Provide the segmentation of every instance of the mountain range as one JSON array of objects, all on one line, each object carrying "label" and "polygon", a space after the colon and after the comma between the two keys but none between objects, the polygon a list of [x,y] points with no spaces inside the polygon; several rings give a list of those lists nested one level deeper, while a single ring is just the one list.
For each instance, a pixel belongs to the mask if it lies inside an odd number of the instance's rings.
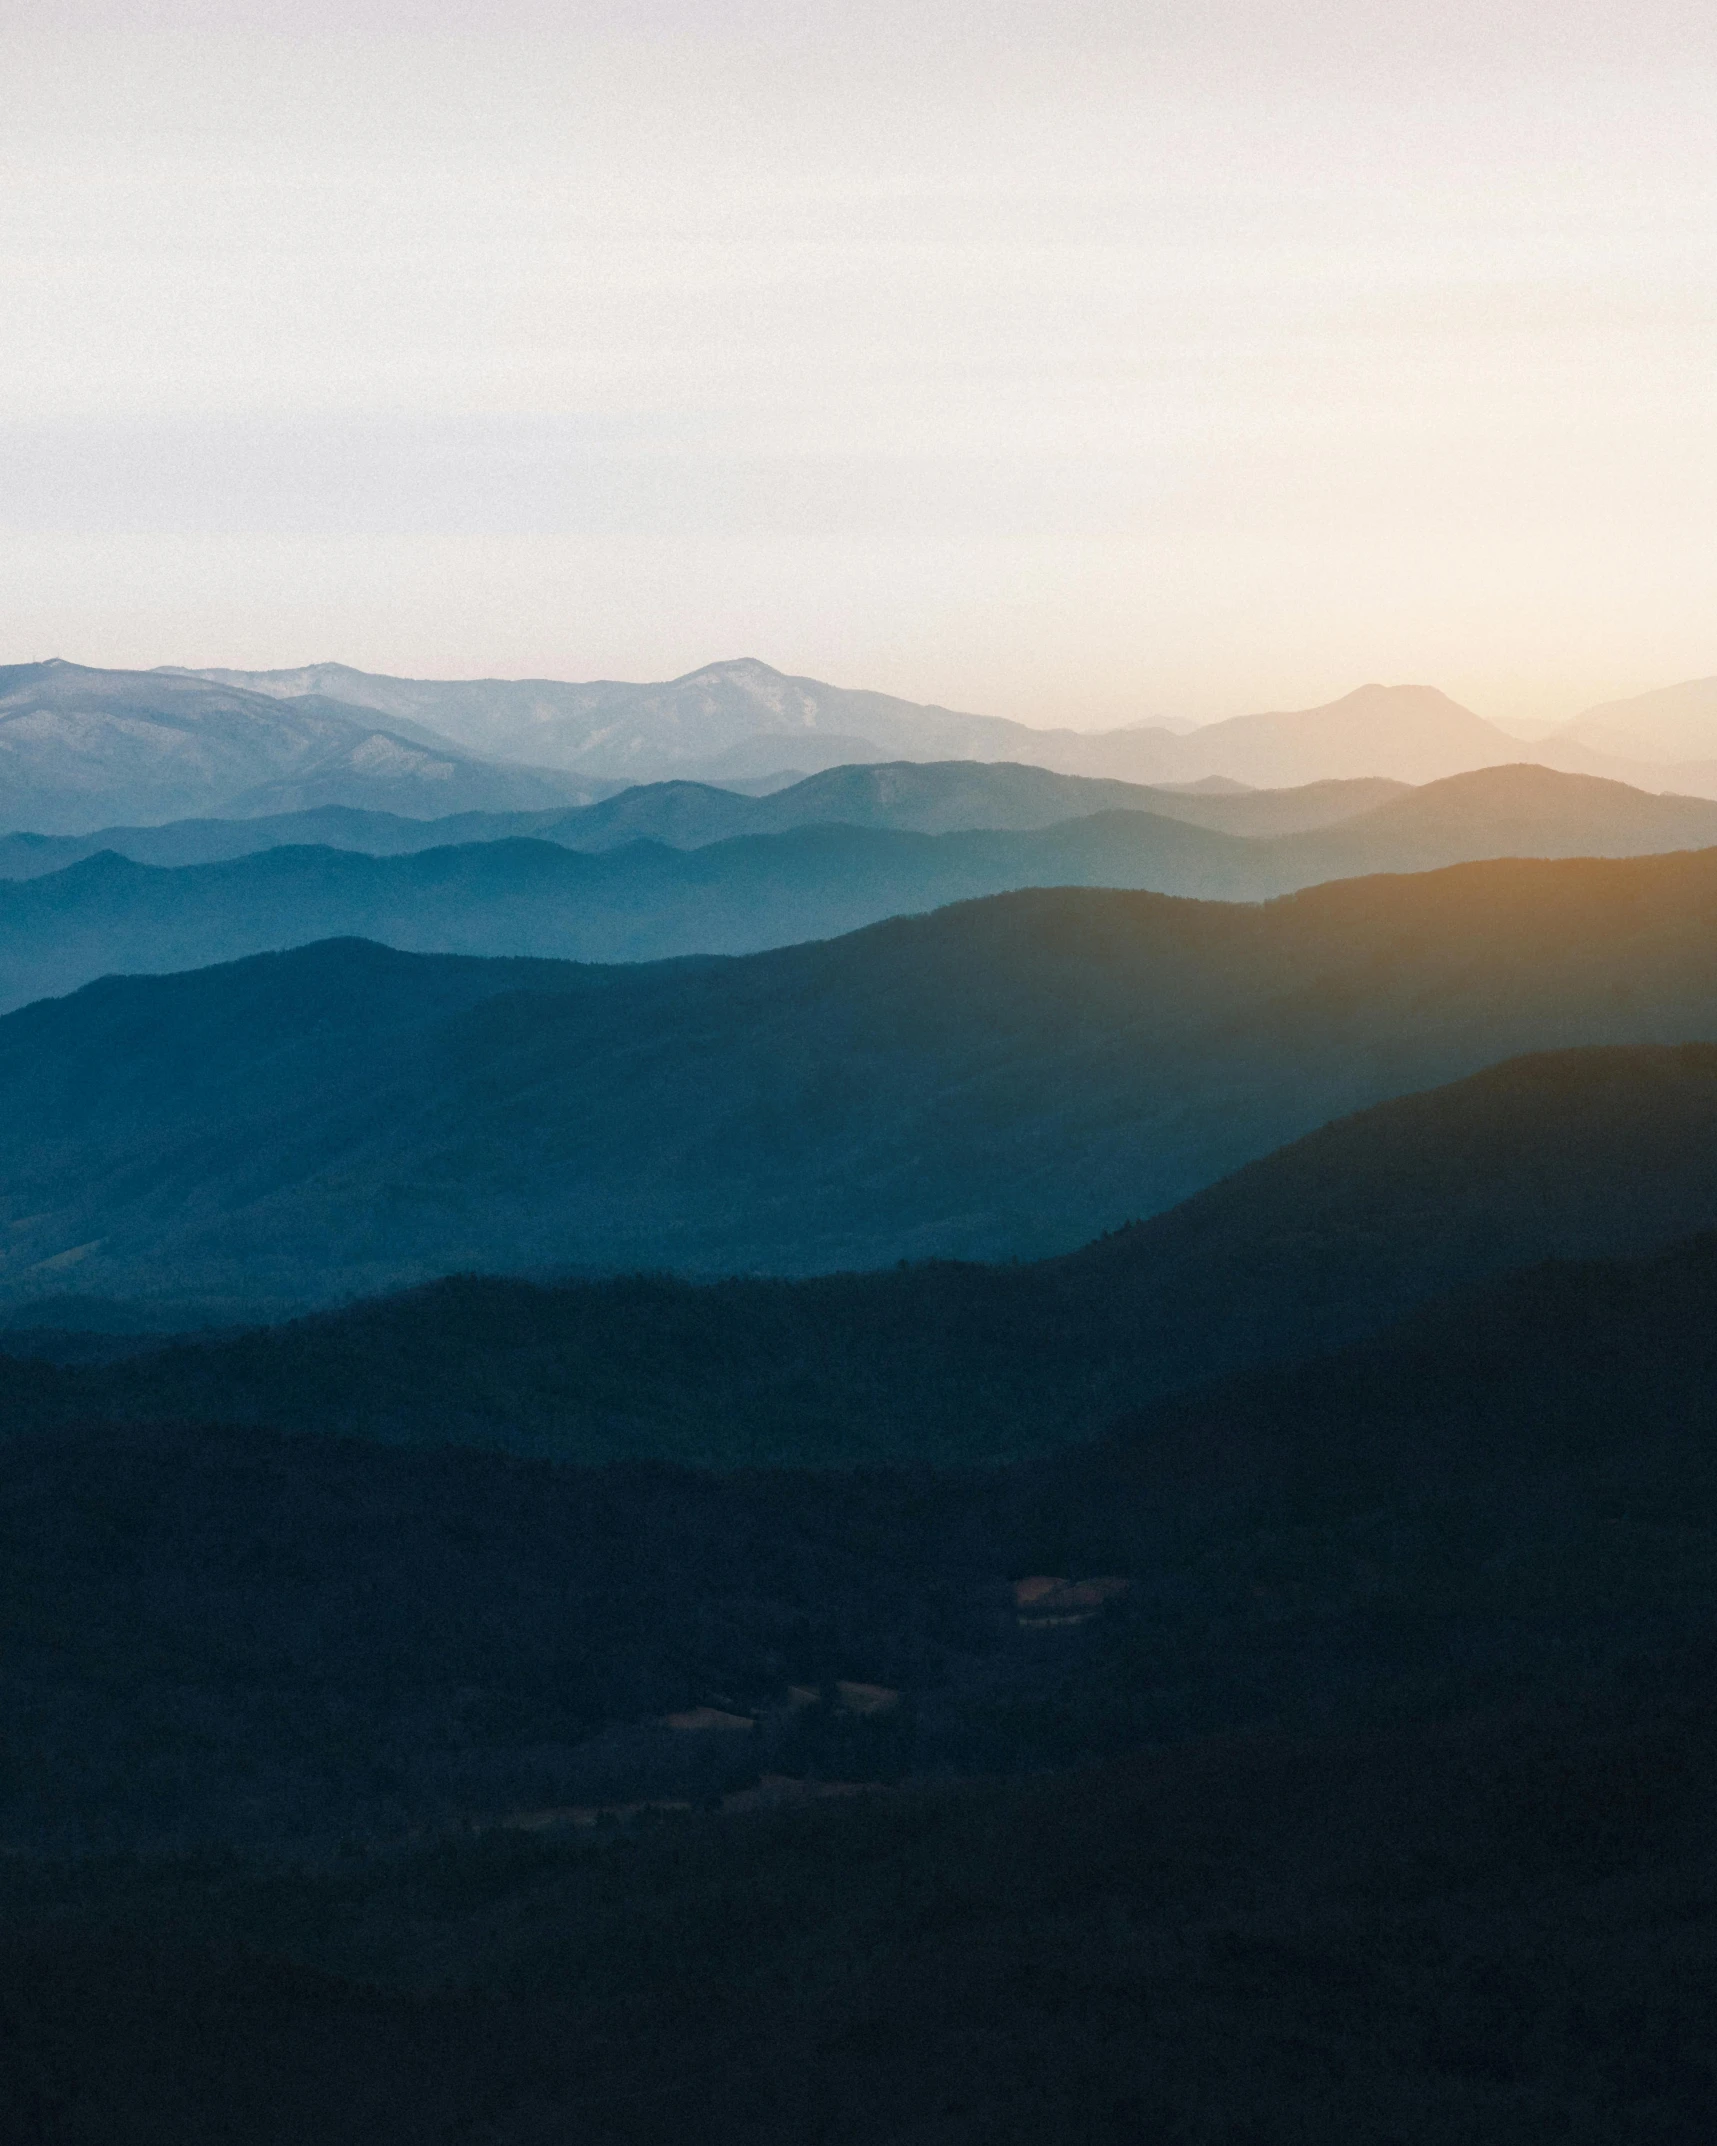
[{"label": "mountain range", "polygon": [[[1533,765],[1273,790],[1137,788],[1010,764],[850,764],[752,798],[682,781],[428,821],[338,803],[371,760],[338,743],[318,792],[315,703],[292,698],[308,810],[120,829],[76,860],[47,833],[6,843],[0,951],[20,992],[91,963],[197,961],[273,936],[363,930],[497,952],[409,952],[344,935],[166,976],[108,977],[0,1020],[0,2134],[49,2146],[417,2146],[423,2141],[1041,2142],[1702,2141],[1712,2132],[1713,1831],[1717,1805],[1717,804]],[[1020,882],[1133,878],[1180,893]]]},{"label": "mountain range", "polygon": [[1015,750],[1044,736],[1027,725],[788,676],[750,658],[711,664],[673,681],[651,684],[538,680],[429,681],[379,676],[328,663],[268,672],[209,670],[195,676],[291,700],[308,694],[344,700],[383,716],[414,719],[487,754],[638,782],[682,773],[709,781],[791,768],[804,773],[869,759],[912,758],[1028,759],[1047,766],[1038,753]]},{"label": "mountain range", "polygon": [[[548,823],[533,840],[491,840],[386,857],[320,847],[279,846],[219,863],[160,869],[104,851],[59,871],[0,886],[0,1009],[71,989],[105,973],[183,969],[347,935],[415,951],[526,955],[604,962],[747,953],[850,931],[884,918],[1026,887],[1096,886],[1253,902],[1331,879],[1416,870],[1496,856],[1634,855],[1717,844],[1717,802],[1663,797],[1532,767],[1490,769],[1403,791],[1336,823],[1293,834],[1242,837],[1188,822],[1317,819],[1376,791],[1362,782],[1236,796],[1127,792],[1168,803],[1177,816],[1124,808],[1025,831],[908,832],[886,822],[1031,817],[1056,808],[1069,788],[1108,796],[1123,785],[1081,784],[1035,770],[958,763],[920,770],[840,769],[759,801],[687,784],[633,790]],[[706,839],[688,850],[637,837],[647,827],[695,841],[729,825],[774,825],[783,831]],[[154,843],[222,833],[220,823],[155,831]],[[799,814],[865,813],[873,824],[794,823]]]},{"label": "mountain range", "polygon": [[614,967],[414,955],[343,940],[164,978],[109,979],[0,1019],[0,1182],[5,1185],[6,1295],[187,1293],[254,1303],[328,1301],[461,1269],[817,1272],[928,1256],[1001,1257],[1066,1250],[1119,1222],[1152,1214],[1331,1118],[1524,1052],[1575,1045],[1717,1039],[1717,851],[1618,861],[1500,862],[1320,886],[1260,907],[1070,889],[1005,895],[761,955]]},{"label": "mountain range", "polygon": [[1161,788],[1066,776],[1024,765],[955,761],[844,766],[756,795],[684,781],[631,786],[594,805],[527,812],[472,812],[427,819],[335,806],[305,812],[106,828],[79,835],[0,834],[0,879],[36,877],[107,850],[141,863],[164,866],[222,861],[276,847],[314,845],[388,855],[487,841],[527,838],[594,853],[644,839],[686,849],[740,836],[832,823],[930,833],[971,830],[1031,830],[1102,811],[1138,810],[1242,835],[1292,833],[1331,824],[1402,793],[1406,786],[1378,779],[1323,783],[1274,792]]},{"label": "mountain range", "polygon": [[289,701],[184,674],[99,670],[57,660],[0,669],[0,828],[72,834],[122,816],[153,823],[200,811],[249,816],[341,804],[418,815],[467,810],[513,810],[587,801],[603,787],[520,766],[492,764],[409,719],[380,723],[362,708],[315,695]]},{"label": "mountain range", "polygon": [[1323,708],[1084,736],[847,692],[741,661],[659,685],[386,680],[336,666],[268,673],[0,671],[0,991],[0,2137],[41,2146],[560,2146],[998,2146],[1703,2144],[1716,2131],[1717,1547],[1717,680],[1603,705],[1523,746],[1428,687],[1370,687]]},{"label": "mountain range", "polygon": [[[101,671],[57,661],[0,670],[0,829],[71,834],[126,820],[151,824],[186,815],[246,816],[340,806],[430,816],[587,802],[620,787],[672,778],[768,787],[793,775],[870,762],[961,759],[1019,762],[1070,775],[1151,785],[1224,781],[1274,789],[1333,779],[1383,778],[1416,784],[1520,759],[1520,741],[1430,687],[1370,685],[1320,708],[1237,717],[1186,731],[1148,724],[1099,733],[1039,727],[791,678],[745,658],[659,684],[396,680],[325,664],[287,672]],[[1709,681],[1594,711],[1534,744],[1533,759],[1550,767],[1694,795],[1717,795],[1717,748],[1710,743]]]},{"label": "mountain range", "polygon": [[[793,677],[750,658],[712,664],[665,684],[510,681],[436,682],[380,677],[332,663],[274,672],[208,671],[198,676],[288,698],[316,694],[429,725],[478,751],[605,777],[649,781],[677,775],[712,780],[879,760],[968,758],[1025,762],[1065,773],[1150,784],[1224,777],[1271,789],[1325,779],[1379,776],[1416,784],[1520,758],[1519,740],[1431,687],[1368,685],[1322,707],[1235,717],[1186,731],[1149,724],[1091,733],[968,714]],[[1553,768],[1717,796],[1717,682],[1704,681],[1593,711],[1534,746],[1534,758]]]}]

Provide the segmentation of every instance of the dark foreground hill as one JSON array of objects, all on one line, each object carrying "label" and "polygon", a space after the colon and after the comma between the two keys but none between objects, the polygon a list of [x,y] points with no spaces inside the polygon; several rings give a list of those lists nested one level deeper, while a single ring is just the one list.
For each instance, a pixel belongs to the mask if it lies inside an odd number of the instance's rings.
[{"label": "dark foreground hill", "polygon": [[0,1361],[0,1399],[14,1428],[87,1419],[241,1422],[418,1444],[475,1444],[574,1460],[667,1459],[713,1466],[987,1462],[1095,1435],[1121,1410],[1220,1373],[1327,1349],[1380,1327],[1426,1299],[1533,1260],[1641,1253],[1717,1221],[1717,1045],[1575,1051],[1513,1061],[1445,1088],[1383,1104],[1310,1135],[1163,1214],[1061,1259],[995,1267],[942,1262],[809,1280],[628,1278],[560,1286],[467,1276],[267,1331],[137,1353],[141,1338],[0,1334],[13,1353],[130,1356],[87,1370]]},{"label": "dark foreground hill", "polygon": [[[456,1449],[428,1452],[254,1429],[74,1427],[0,1440],[0,1600],[8,1638],[0,1676],[10,1730],[0,1836],[11,1847],[338,1840],[644,1798],[744,1790],[760,1773],[872,1780],[1060,1765],[1248,1725],[1410,1716],[1580,1685],[1717,1632],[1717,1235],[1641,1261],[1539,1266],[1438,1304],[1348,1350],[1170,1397],[1095,1443],[1000,1470],[704,1474],[660,1465],[592,1470]],[[1083,1623],[1021,1623],[1008,1584],[1032,1574],[1129,1582]],[[703,1706],[726,1720],[661,1725]]]},{"label": "dark foreground hill", "polygon": [[[69,991],[103,973],[163,972],[339,936],[364,936],[410,951],[519,955],[607,962],[751,951],[842,934],[883,918],[1025,887],[1101,886],[1250,902],[1335,878],[1429,868],[1492,856],[1642,855],[1717,843],[1717,803],[1651,796],[1614,783],[1518,767],[1483,770],[1394,796],[1330,827],[1252,838],[1130,806],[1048,826],[1030,824],[1046,790],[1072,781],[1028,769],[916,769],[892,786],[871,783],[872,770],[843,769],[770,799],[756,800],[682,784],[632,792],[540,828],[531,840],[489,840],[386,857],[330,847],[277,847],[216,863],[162,870],[101,853],[53,874],[0,886],[0,1006]],[[987,810],[1028,821],[1024,830],[907,831],[891,820],[929,821]],[[1251,807],[1288,792],[1196,803]],[[709,839],[721,822],[767,830]],[[844,811],[867,824],[828,824]]]},{"label": "dark foreground hill", "polygon": [[[1645,1264],[1538,1268],[1337,1357],[1181,1400],[1086,1453],[985,1479],[593,1477],[482,1456],[417,1455],[258,1435],[32,1439],[0,1448],[7,1529],[9,1760],[14,1815],[39,1781],[51,1825],[71,1832],[86,1796],[116,1834],[160,1832],[174,1808],[287,1843],[317,1811],[352,1827],[346,1852],[310,1861],[7,1859],[0,1871],[0,2107],[11,2136],[56,2142],[588,2140],[1182,2142],[1197,2146],[1639,2140],[1693,2146],[1717,2114],[1712,2018],[1717,1780],[1717,1244],[1706,1238]],[[582,1761],[550,1740],[599,1673],[658,1702],[664,1670],[757,1726],[685,1734],[725,1747],[671,1809],[586,1825],[542,1808]],[[902,1696],[868,1746],[819,1698],[797,1779],[871,1763],[871,1790],[771,1815],[743,1782],[794,1730],[766,1693],[831,1661],[829,1632],[874,1660],[895,1617]],[[996,1579],[1034,1570],[1130,1576],[1106,1614],[1074,1629],[1026,1630],[995,1612]],[[1005,1786],[924,1783],[926,1763],[1019,1767],[1084,1757],[1098,1765]],[[838,1607],[827,1626],[793,1606],[801,1580]],[[438,1839],[373,1837],[433,1813]]]},{"label": "dark foreground hill", "polygon": [[0,1965],[8,2044],[0,2069],[0,2129],[35,2146],[403,2146],[478,2137],[491,2146],[793,2146],[812,2138],[837,2146],[1305,2146],[1336,2136],[1357,2146],[1702,2145],[1711,2136],[1717,1727],[1708,1695],[1606,1697],[1575,1706],[1498,1709],[1457,1725],[1346,1739],[1225,1741],[1038,1783],[834,1801],[774,1816],[688,1818],[590,1843],[502,1837],[293,1878],[224,1864],[27,1877],[68,1886],[74,1909],[13,1897]]},{"label": "dark foreground hill", "polygon": [[0,1020],[0,1181],[5,1187],[8,1293],[182,1294],[321,1302],[458,1270],[827,1271],[932,1255],[1007,1256],[1067,1249],[1120,1221],[1152,1214],[1328,1120],[1529,1050],[1717,1038],[1717,852],[1621,862],[1503,863],[1319,888],[1258,909],[1116,893],[1049,892],[1009,896],[741,961],[602,968],[413,957],[347,941],[167,979],[112,980]]}]

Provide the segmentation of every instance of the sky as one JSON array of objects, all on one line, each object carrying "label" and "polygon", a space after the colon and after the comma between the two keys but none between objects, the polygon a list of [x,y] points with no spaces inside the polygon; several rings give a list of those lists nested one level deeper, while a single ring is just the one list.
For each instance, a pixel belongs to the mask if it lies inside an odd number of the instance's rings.
[{"label": "sky", "polygon": [[12,4],[0,13],[0,660],[261,667],[334,659],[401,674],[667,678],[723,656],[1035,722],[1090,726],[1316,704],[1369,679],[1434,683],[1498,720],[1543,718],[1717,669],[1717,17],[1708,1],[1470,0],[1004,4],[611,4]]}]

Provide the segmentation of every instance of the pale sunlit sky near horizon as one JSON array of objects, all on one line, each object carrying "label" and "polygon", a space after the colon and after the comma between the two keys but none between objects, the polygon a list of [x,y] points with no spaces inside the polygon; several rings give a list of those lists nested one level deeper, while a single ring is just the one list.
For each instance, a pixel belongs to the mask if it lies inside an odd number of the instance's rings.
[{"label": "pale sunlit sky near horizon", "polygon": [[1317,703],[1369,678],[1430,681],[1506,722],[1717,670],[1717,8],[1675,0],[1192,5],[520,5],[14,5],[0,19],[0,659],[267,666],[330,659],[412,674],[662,677],[745,653],[790,670],[1037,722],[1091,725]]}]

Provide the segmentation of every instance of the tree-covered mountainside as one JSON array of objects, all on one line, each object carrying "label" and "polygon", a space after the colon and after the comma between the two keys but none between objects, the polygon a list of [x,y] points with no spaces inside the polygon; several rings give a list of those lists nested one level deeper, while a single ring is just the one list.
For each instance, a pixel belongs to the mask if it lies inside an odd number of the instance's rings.
[{"label": "tree-covered mountainside", "polygon": [[195,1293],[232,1300],[327,1302],[453,1271],[832,1271],[912,1258],[1045,1255],[1157,1211],[1331,1119],[1528,1051],[1578,1044],[1676,1042],[1717,1038],[1717,852],[1615,862],[1499,863],[1325,886],[1258,908],[1105,891],[1016,894],[745,959],[602,968],[413,956],[343,941],[168,978],[110,980],[0,1020],[0,1182],[5,1185],[6,1295]]},{"label": "tree-covered mountainside", "polygon": [[[1259,2146],[1704,2141],[1717,2109],[1710,2003],[1717,1767],[1717,1234],[1636,1259],[1539,1263],[1438,1298],[1344,1349],[1165,1396],[1090,1442],[998,1468],[698,1471],[656,1463],[602,1468],[239,1425],[103,1423],[119,1388],[67,1390],[53,1365],[10,1364],[0,1482],[0,2135],[40,2146],[410,2146],[451,2141],[979,2146],[1049,2139]],[[1075,1258],[991,1277],[1024,1293],[986,1316],[962,1375],[1005,1391],[1034,1336],[1061,1377],[1083,1347],[1079,1291],[1164,1295],[1163,1326],[1213,1316],[1227,1277],[1237,1352],[1255,1319],[1322,1339],[1533,1248],[1654,1240],[1708,1197],[1714,1048],[1560,1052],[1364,1113]],[[365,1311],[320,1371],[331,1399],[393,1317],[427,1384],[492,1345],[517,1375],[543,1346],[517,1308],[599,1299],[507,1289],[462,1333],[454,1290]],[[473,963],[363,968],[374,1027],[476,1003]],[[300,1045],[317,1001],[259,994],[245,1025],[260,1062]],[[814,1300],[819,1285],[677,1296],[760,1311]],[[1663,923],[1634,881],[1633,974]],[[852,1287],[966,1289],[972,1274],[932,1270]],[[1592,955],[1591,923],[1564,882],[1555,924]],[[274,1338],[274,1375],[331,1322]],[[927,1358],[896,1399],[939,1405]]]},{"label": "tree-covered mountainside", "polygon": [[1379,1733],[1222,1739],[1035,1782],[831,1800],[772,1815],[683,1815],[566,1838],[499,1834],[285,1870],[221,1859],[2,1870],[0,2131],[37,2146],[413,2146],[478,2138],[490,2146],[802,2146],[1061,2146],[1303,2146],[1337,2137],[1356,2146],[1704,2145],[1713,2127],[1717,1716],[1693,1662],[1681,1679]]},{"label": "tree-covered mountainside", "polygon": [[[401,854],[368,855],[370,815],[351,815],[350,840],[307,845],[313,815],[299,816],[299,839],[198,865],[144,865],[107,853],[0,888],[0,1006],[65,992],[102,974],[172,971],[351,934],[414,951],[510,954],[607,962],[751,951],[836,935],[888,917],[1025,887],[1104,886],[1249,902],[1336,878],[1425,869],[1490,857],[1654,854],[1717,843],[1717,803],[1651,796],[1626,786],[1524,766],[1485,770],[1388,797],[1333,824],[1263,837],[1193,823],[1198,819],[1270,825],[1264,806],[1309,816],[1336,808],[1294,792],[1194,798],[1053,776],[1038,770],[947,767],[899,770],[841,769],[760,801],[690,784],[652,786],[561,816],[471,816],[446,824],[451,848],[383,841]],[[1055,790],[1127,794],[1129,803],[1047,826]],[[129,847],[171,856],[160,836]],[[1314,786],[1324,793],[1373,789],[1358,783]],[[529,839],[498,839],[496,830],[514,826]],[[184,835],[208,844],[212,822]]]},{"label": "tree-covered mountainside", "polygon": [[[0,1361],[0,1397],[14,1426],[66,1424],[88,1417],[239,1422],[413,1443],[475,1444],[587,1462],[641,1458],[720,1466],[980,1462],[1037,1451],[1101,1432],[1118,1412],[1205,1378],[1342,1344],[1440,1294],[1532,1260],[1640,1253],[1717,1222],[1717,1045],[1571,1051],[1515,1060],[1453,1085],[1379,1105],[1306,1137],[1173,1208],[1069,1256],[1025,1265],[927,1264],[803,1280],[629,1278],[554,1286],[470,1276],[258,1332],[168,1346],[88,1369]],[[0,1347],[35,1355],[104,1354],[141,1345],[0,1331]]]},{"label": "tree-covered mountainside", "polygon": [[[1543,1264],[1436,1303],[1348,1350],[1171,1395],[1092,1442],[1001,1469],[698,1472],[656,1464],[589,1469],[461,1449],[417,1450],[263,1429],[74,1425],[0,1439],[0,1682],[10,1725],[0,1839],[87,1849],[232,1838],[316,1841],[632,1800],[745,1790],[762,1772],[852,1780],[1055,1766],[1248,1725],[1421,1713],[1551,1689],[1717,1636],[1717,1233],[1646,1260]],[[1009,1585],[1029,1575],[1128,1583],[1061,1610],[1015,1603]],[[701,1706],[726,1719],[674,1725]]]},{"label": "tree-covered mountainside", "polygon": [[[1518,1273],[1334,1356],[1181,1396],[1078,1452],[979,1475],[608,1472],[258,1432],[90,1430],[0,1442],[7,1844],[51,1851],[0,1858],[0,2110],[10,2135],[56,2145],[483,2137],[510,2146],[577,2138],[988,2142],[1030,2136],[1196,2141],[1411,2140],[1703,2139],[1713,2111],[1711,1860],[1717,1579],[1717,1237],[1639,1263],[1555,1264]],[[1021,1624],[1008,1583],[1031,1573],[1130,1580],[1081,1624]],[[727,1725],[673,1730],[657,1713],[690,1699]],[[268,1851],[151,1854],[201,1839]],[[1010,1784],[945,1776],[1063,1768]],[[91,1844],[146,1852],[63,1860]]]}]

